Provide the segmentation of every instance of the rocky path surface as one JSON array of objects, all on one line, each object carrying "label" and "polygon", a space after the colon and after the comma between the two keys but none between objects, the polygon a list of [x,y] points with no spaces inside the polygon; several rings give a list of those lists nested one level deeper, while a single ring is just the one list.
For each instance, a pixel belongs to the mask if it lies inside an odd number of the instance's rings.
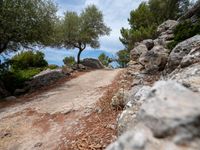
[{"label": "rocky path surface", "polygon": [[78,120],[84,116],[88,115],[97,101],[103,94],[106,90],[105,86],[106,87],[111,84],[114,79],[122,70],[118,69],[116,70],[99,70],[86,73],[76,78],[64,83],[58,87],[50,90],[31,98],[27,103],[21,104],[16,104],[16,105],[0,109],[0,149],[5,150],[14,150],[41,149],[57,149],[59,144],[63,142],[67,144],[68,140],[67,137],[62,137],[63,133],[68,131],[76,133],[79,132],[81,127],[78,129],[72,127],[78,124]]}]

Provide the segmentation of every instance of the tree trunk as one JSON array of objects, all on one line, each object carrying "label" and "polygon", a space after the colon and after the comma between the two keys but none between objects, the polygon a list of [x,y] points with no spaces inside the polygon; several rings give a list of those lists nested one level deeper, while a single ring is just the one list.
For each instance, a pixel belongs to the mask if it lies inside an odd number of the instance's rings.
[{"label": "tree trunk", "polygon": [[79,69],[80,60],[80,56],[83,50],[80,48],[79,47],[79,51],[77,57],[77,66]]}]

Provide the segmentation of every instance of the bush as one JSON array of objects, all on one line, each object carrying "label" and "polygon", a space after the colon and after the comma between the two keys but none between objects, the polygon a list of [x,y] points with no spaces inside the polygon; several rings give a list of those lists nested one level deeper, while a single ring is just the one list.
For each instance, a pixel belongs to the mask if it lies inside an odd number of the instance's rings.
[{"label": "bush", "polygon": [[72,56],[68,57],[66,57],[63,59],[63,63],[67,66],[73,66],[76,62],[75,58]]},{"label": "bush", "polygon": [[105,66],[108,67],[109,65],[112,61],[112,59],[107,56],[103,53],[101,54],[100,54],[98,58],[101,63]]},{"label": "bush", "polygon": [[52,70],[59,68],[59,66],[52,64],[47,67],[48,68]]},{"label": "bush", "polygon": [[119,50],[121,51],[117,52],[117,56],[118,56],[117,62],[118,62],[121,68],[123,68],[127,66],[127,64],[130,60],[130,54],[128,50]]},{"label": "bush", "polygon": [[15,70],[25,70],[31,68],[37,68],[44,67],[48,66],[48,64],[46,60],[44,58],[44,54],[42,52],[38,51],[34,52],[32,51],[24,51],[26,52],[22,52],[14,56],[11,60],[11,68]]},{"label": "bush", "polygon": [[190,21],[185,21],[182,23],[181,23],[178,25],[177,26],[174,30],[174,41],[169,43],[168,46],[169,49],[173,49],[177,44],[185,40],[198,34],[200,34],[200,19],[198,22],[194,23],[193,23],[189,20]]},{"label": "bush", "polygon": [[1,72],[1,75],[0,80],[3,81],[5,87],[9,92],[13,93],[15,90],[16,89],[23,88],[24,86],[24,82],[29,80],[34,76],[43,70],[40,68],[32,68],[34,69],[20,70],[8,71],[8,70],[3,72],[2,74]]}]

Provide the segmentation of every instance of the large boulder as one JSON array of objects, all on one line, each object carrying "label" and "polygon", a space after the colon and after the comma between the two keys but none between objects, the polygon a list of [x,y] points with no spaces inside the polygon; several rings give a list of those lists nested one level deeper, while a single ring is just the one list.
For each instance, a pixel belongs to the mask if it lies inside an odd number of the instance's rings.
[{"label": "large boulder", "polygon": [[147,86],[142,86],[142,88],[140,85],[133,87],[129,92],[128,99],[127,103],[125,107],[126,108],[119,116],[117,120],[118,125],[117,126],[118,135],[120,135],[126,131],[130,129],[135,125],[136,119],[136,115],[140,107],[144,102],[148,96],[149,93],[151,89],[151,87]]},{"label": "large boulder", "polygon": [[187,87],[196,92],[200,92],[200,64],[198,63],[191,65],[185,68],[178,68],[175,70],[169,75],[168,74],[168,79],[175,80],[180,83]]},{"label": "large boulder", "polygon": [[84,66],[88,67],[86,68],[95,69],[102,69],[105,67],[103,65],[99,60],[91,58],[87,58],[87,59],[82,60],[81,64]]},{"label": "large boulder", "polygon": [[166,21],[160,25],[157,29],[157,32],[160,33],[164,32],[168,30],[173,30],[178,24],[178,22],[174,20],[168,20]]},{"label": "large boulder", "polygon": [[158,81],[152,88],[148,96],[145,101],[140,108],[137,114],[135,124],[132,124],[132,129],[123,135],[113,144],[108,147],[107,150],[170,150],[198,150],[200,145],[200,120],[199,122],[200,114],[200,102],[199,95],[191,91],[190,90],[174,81]]},{"label": "large boulder", "polygon": [[43,87],[49,85],[53,83],[59,79],[64,78],[62,77],[66,77],[66,74],[62,72],[64,71],[62,69],[58,69],[52,70],[48,69],[46,70],[45,70],[34,76],[32,80],[27,82],[26,85],[27,83],[27,87],[25,87],[32,91],[36,90],[38,88]]},{"label": "large boulder", "polygon": [[154,41],[151,39],[145,39],[147,40],[143,40],[142,42],[145,46],[146,44],[147,49],[150,50],[154,47]]},{"label": "large boulder", "polygon": [[197,35],[184,41],[178,44],[172,51],[169,56],[168,61],[166,68],[166,73],[170,73],[177,68],[180,64],[183,58],[188,55],[191,51],[192,50],[195,48],[200,47],[200,35]]},{"label": "large boulder", "polygon": [[192,49],[188,55],[184,56],[180,64],[180,65],[182,68],[185,67],[189,66],[198,62],[200,62],[200,46],[198,47],[194,47],[196,48]]},{"label": "large boulder", "polygon": [[130,56],[131,60],[136,61],[137,61],[137,60],[140,56],[148,51],[148,50],[145,44],[140,43],[138,46],[136,46],[132,51],[131,49]]},{"label": "large boulder", "polygon": [[168,56],[168,50],[166,49],[162,46],[155,46],[154,48],[149,51],[148,51],[144,54],[140,56],[139,61],[145,68],[147,72],[150,72],[159,71],[163,70],[167,62]]}]

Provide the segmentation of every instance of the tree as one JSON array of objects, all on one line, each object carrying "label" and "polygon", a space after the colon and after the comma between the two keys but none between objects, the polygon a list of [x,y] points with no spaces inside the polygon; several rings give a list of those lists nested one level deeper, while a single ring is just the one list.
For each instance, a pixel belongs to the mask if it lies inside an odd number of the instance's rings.
[{"label": "tree", "polygon": [[75,58],[72,56],[68,57],[65,57],[63,60],[64,64],[67,66],[73,66],[76,62]]},{"label": "tree", "polygon": [[48,45],[51,43],[54,26],[54,24],[56,20],[56,15],[57,9],[54,3],[50,0],[0,0],[0,54],[9,50],[10,51],[15,51],[19,50],[23,48],[29,48],[33,46],[44,45]]},{"label": "tree", "polygon": [[98,58],[100,60],[98,61],[102,61],[101,62],[104,66],[108,66],[113,60],[109,57],[107,56],[103,53],[101,54],[100,54]]},{"label": "tree", "polygon": [[99,39],[100,36],[109,35],[110,29],[104,24],[102,12],[97,9],[95,5],[90,5],[92,6],[88,6],[79,16],[76,12],[66,12],[65,15],[64,20],[61,21],[61,31],[60,36],[58,39],[58,45],[67,49],[73,49],[78,48],[79,50],[77,57],[77,64],[81,63],[80,62],[80,56],[87,46],[89,46],[93,48],[97,48],[100,46]]},{"label": "tree", "polygon": [[143,40],[148,38],[152,38],[152,39],[156,37],[156,29],[158,25],[165,21],[169,19],[176,19],[181,15],[186,12],[189,6],[189,0],[149,0],[149,2],[142,2],[137,9],[133,10],[130,14],[130,18],[128,20],[130,25],[130,29],[121,28],[121,33],[122,37],[120,37],[120,41],[125,45],[126,49],[131,50],[134,46],[136,42],[139,42]]},{"label": "tree", "polygon": [[131,28],[129,29],[122,28],[121,31],[121,33],[122,37],[120,37],[120,41],[124,44],[127,49],[130,50],[134,47],[135,42],[138,42],[144,39],[149,38],[154,38],[156,34],[156,26],[155,19],[151,11],[150,10],[149,6],[146,2],[142,2],[136,10],[131,11],[130,16],[130,17],[128,20]]},{"label": "tree", "polygon": [[123,68],[127,66],[127,64],[130,60],[130,55],[128,50],[120,50],[117,54],[118,58],[117,61],[121,68],[122,67]]}]

